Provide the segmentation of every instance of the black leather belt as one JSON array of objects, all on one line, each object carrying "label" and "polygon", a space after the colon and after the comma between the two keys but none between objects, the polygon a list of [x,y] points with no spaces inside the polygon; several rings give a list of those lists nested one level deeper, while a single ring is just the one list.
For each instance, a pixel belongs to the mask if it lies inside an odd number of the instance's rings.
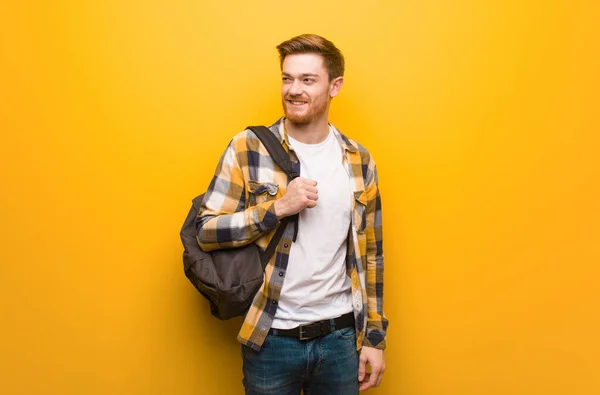
[{"label": "black leather belt", "polygon": [[320,321],[304,325],[291,329],[275,329],[273,328],[269,330],[269,335],[298,338],[300,340],[305,340],[326,335],[336,330],[348,327],[355,327],[355,322],[354,313],[350,312],[339,317]]}]

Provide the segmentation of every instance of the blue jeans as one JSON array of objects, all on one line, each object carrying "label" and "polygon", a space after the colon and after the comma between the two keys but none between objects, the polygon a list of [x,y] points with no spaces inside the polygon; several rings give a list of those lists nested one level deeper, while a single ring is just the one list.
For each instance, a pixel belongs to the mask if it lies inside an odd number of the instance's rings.
[{"label": "blue jeans", "polygon": [[356,350],[356,337],[354,328],[344,328],[332,332],[325,336],[307,340],[269,335],[262,346],[261,351],[257,352],[246,346],[242,346],[243,370],[244,377],[243,382],[247,395],[299,395],[302,390],[305,395],[347,395],[358,394],[358,354]]}]

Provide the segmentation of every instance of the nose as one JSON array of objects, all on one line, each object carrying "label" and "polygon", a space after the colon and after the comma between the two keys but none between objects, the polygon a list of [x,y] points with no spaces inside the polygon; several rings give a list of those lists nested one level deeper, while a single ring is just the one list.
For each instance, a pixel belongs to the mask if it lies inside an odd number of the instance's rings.
[{"label": "nose", "polygon": [[289,94],[292,96],[298,96],[302,94],[303,90],[302,91],[302,86],[300,81],[296,79],[294,79],[294,80],[290,86],[289,90]]}]

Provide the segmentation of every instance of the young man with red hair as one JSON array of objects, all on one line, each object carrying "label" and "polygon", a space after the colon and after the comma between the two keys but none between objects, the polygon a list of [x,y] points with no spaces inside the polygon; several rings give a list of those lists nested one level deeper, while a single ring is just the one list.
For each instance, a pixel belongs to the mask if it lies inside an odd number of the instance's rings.
[{"label": "young man with red hair", "polygon": [[254,133],[248,129],[235,136],[223,155],[204,199],[198,220],[198,240],[204,251],[241,246],[253,242],[265,249],[282,218],[298,215],[298,226],[288,226],[265,270],[265,280],[244,319],[238,338],[242,345],[245,394],[326,394],[349,395],[379,385],[385,366],[383,354],[388,322],[383,313],[383,259],[380,197],[375,163],[366,149],[337,130],[328,120],[331,101],[339,93],[344,81],[344,57],[333,43],[318,35],[304,34],[277,45],[281,60],[283,117],[268,129],[277,136],[300,176],[290,182],[287,176],[273,161]]}]

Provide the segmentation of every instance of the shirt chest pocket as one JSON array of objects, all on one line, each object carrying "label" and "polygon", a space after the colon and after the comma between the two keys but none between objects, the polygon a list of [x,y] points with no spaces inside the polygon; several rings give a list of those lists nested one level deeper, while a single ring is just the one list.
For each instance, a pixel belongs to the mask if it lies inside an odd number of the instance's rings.
[{"label": "shirt chest pocket", "polygon": [[271,200],[275,200],[279,195],[279,185],[274,183],[254,181],[255,180],[249,180],[247,183],[247,189],[249,200],[248,207],[254,206]]},{"label": "shirt chest pocket", "polygon": [[367,221],[366,216],[367,197],[365,191],[358,191],[354,193],[354,206],[353,215],[354,225],[356,229],[358,234],[363,234],[365,230]]}]

